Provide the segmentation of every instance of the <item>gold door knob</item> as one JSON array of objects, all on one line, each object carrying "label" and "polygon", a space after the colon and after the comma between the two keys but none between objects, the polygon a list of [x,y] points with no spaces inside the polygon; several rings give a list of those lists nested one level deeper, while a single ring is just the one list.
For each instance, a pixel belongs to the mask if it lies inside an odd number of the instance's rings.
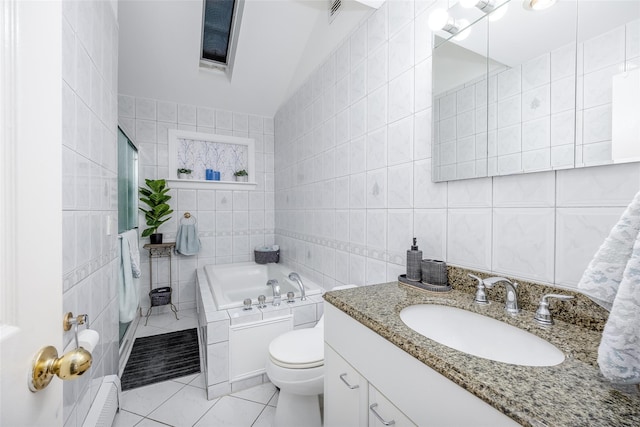
[{"label": "gold door knob", "polygon": [[92,361],[92,356],[88,351],[81,347],[71,350],[59,358],[54,346],[48,346],[41,349],[36,355],[32,364],[31,380],[29,383],[29,388],[33,393],[41,390],[48,386],[55,374],[63,380],[75,379],[83,374],[91,367]]}]

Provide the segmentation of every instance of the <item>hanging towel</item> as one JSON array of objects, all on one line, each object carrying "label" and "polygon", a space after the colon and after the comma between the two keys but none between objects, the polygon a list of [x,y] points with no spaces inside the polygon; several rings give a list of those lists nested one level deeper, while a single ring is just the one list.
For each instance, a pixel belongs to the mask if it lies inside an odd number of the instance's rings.
[{"label": "hanging towel", "polygon": [[591,297],[610,311],[598,351],[598,363],[604,376],[612,382],[624,384],[640,384],[640,194],[638,192],[590,263],[578,285],[578,289]]},{"label": "hanging towel", "polygon": [[178,230],[176,237],[176,242],[175,251],[181,254],[189,256],[192,255],[196,255],[200,249],[200,241],[198,235],[196,224],[180,224]]},{"label": "hanging towel", "polygon": [[139,279],[134,276],[132,265],[132,246],[135,246],[139,258],[139,253],[137,250],[137,238],[138,240],[137,230],[133,229],[121,234],[120,244],[121,242],[120,272],[119,305],[119,319],[120,323],[127,323],[132,321],[135,317],[139,302]]},{"label": "hanging towel", "polygon": [[134,278],[141,278],[140,259],[140,253],[138,243],[138,235],[136,229],[130,230],[124,234],[126,237],[129,247],[130,258],[132,274]]}]

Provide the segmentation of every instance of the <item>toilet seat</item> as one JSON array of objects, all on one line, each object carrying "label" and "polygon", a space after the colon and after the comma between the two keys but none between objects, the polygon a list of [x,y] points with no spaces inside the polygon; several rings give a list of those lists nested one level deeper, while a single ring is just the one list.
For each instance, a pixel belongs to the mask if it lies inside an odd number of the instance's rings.
[{"label": "toilet seat", "polygon": [[304,369],[317,367],[324,365],[324,332],[322,328],[311,328],[291,331],[279,336],[272,341],[269,346],[269,355],[272,362],[281,367],[292,369]]}]

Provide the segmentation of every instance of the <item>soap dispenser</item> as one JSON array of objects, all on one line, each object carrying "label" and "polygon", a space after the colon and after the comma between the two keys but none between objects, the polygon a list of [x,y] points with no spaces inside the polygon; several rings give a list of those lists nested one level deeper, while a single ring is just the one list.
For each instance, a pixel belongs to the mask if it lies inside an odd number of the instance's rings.
[{"label": "soap dispenser", "polygon": [[413,244],[410,250],[407,251],[406,274],[407,280],[414,281],[421,281],[421,271],[422,251],[418,249],[417,242],[417,238],[413,237]]}]

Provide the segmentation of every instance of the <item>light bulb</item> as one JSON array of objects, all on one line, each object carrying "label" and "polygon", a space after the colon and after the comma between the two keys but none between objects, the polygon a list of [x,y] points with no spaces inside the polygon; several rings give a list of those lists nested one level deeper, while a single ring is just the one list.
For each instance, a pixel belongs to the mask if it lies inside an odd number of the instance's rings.
[{"label": "light bulb", "polygon": [[556,3],[556,0],[524,0],[523,7],[528,10],[533,11],[538,11],[546,9],[552,6]]},{"label": "light bulb", "polygon": [[493,22],[497,21],[503,17],[504,17],[507,11],[509,5],[510,4],[506,3],[499,8],[495,10],[490,14],[489,15],[489,20]]},{"label": "light bulb", "polygon": [[472,29],[468,20],[464,19],[456,20],[456,24],[457,28],[464,28],[464,30],[460,32],[456,33],[456,35],[452,38],[457,41],[461,41],[467,38],[470,34]]},{"label": "light bulb", "polygon": [[428,24],[429,28],[433,31],[437,31],[443,29],[447,24],[449,20],[449,14],[445,9],[439,8],[433,11],[429,16],[428,20]]},{"label": "light bulb", "polygon": [[464,8],[468,8],[466,9],[472,8],[476,6],[478,2],[478,0],[459,0],[459,4]]}]

